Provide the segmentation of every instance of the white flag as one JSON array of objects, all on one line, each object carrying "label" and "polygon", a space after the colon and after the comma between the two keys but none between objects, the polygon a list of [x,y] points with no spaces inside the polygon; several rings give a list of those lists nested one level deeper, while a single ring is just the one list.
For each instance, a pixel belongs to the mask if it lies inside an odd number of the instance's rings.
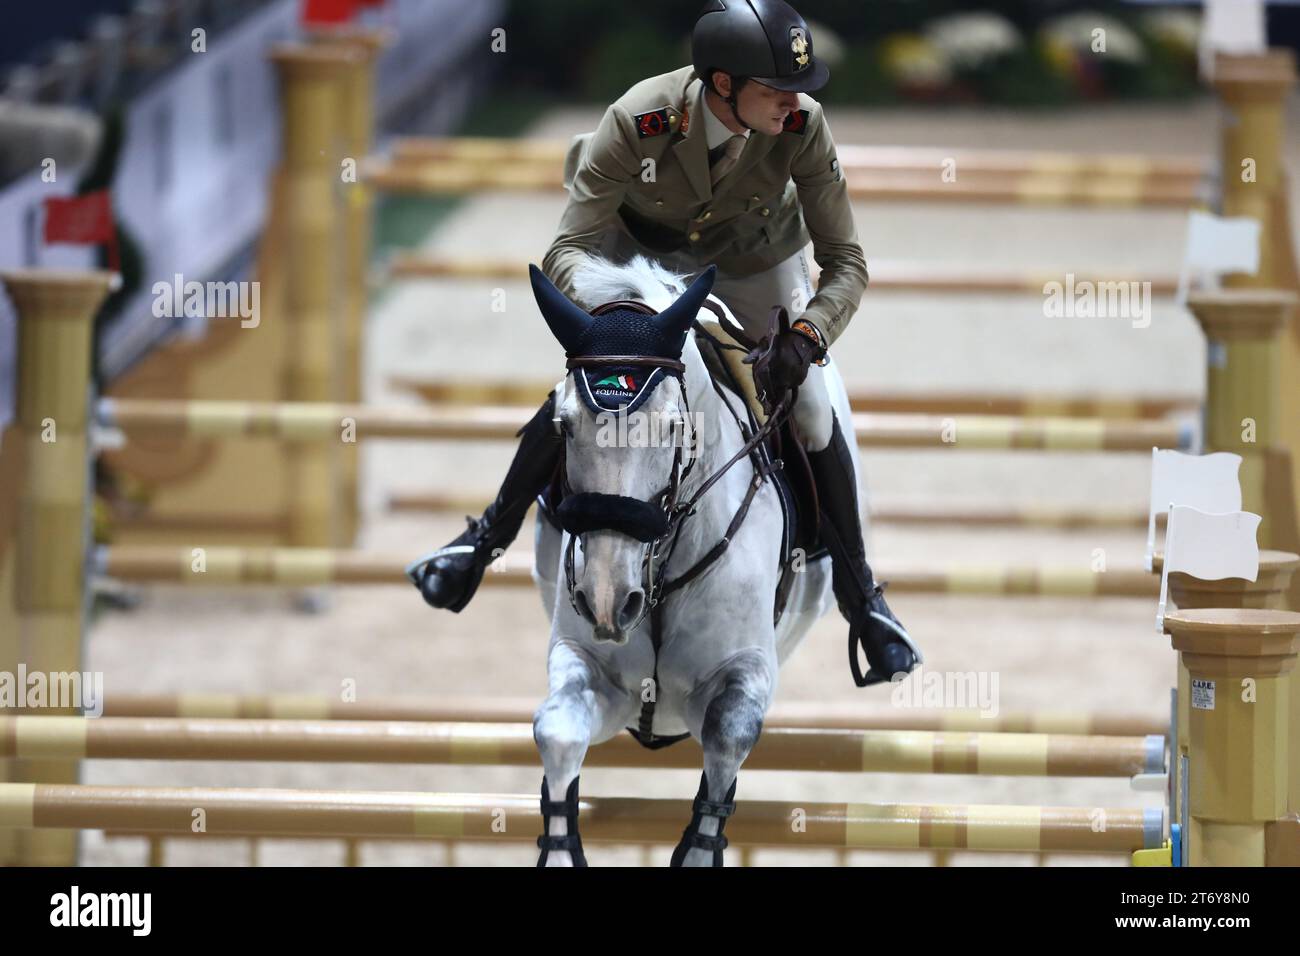
[{"label": "white flag", "polygon": [[1217,280],[1220,275],[1231,273],[1255,274],[1259,271],[1261,223],[1250,217],[1225,218],[1197,210],[1189,213],[1187,239],[1176,299],[1179,304],[1185,303],[1193,274],[1197,275],[1209,287],[1217,287]]},{"label": "white flag", "polygon": [[1267,47],[1264,0],[1205,0],[1204,7],[1205,14],[1202,25],[1199,46],[1199,64],[1201,78],[1208,83],[1213,79],[1214,53],[1243,54],[1263,53]]},{"label": "white flag", "polygon": [[1260,556],[1256,537],[1261,517],[1252,513],[1239,511],[1223,514],[1211,514],[1181,505],[1172,505],[1169,512],[1157,622],[1157,632],[1162,633],[1167,600],[1169,575],[1174,572],[1182,572],[1202,580],[1240,578],[1254,582],[1257,578]]},{"label": "white flag", "polygon": [[1149,572],[1153,567],[1157,515],[1166,514],[1171,504],[1185,505],[1204,512],[1219,513],[1240,511],[1242,504],[1239,475],[1242,458],[1236,454],[1223,452],[1197,456],[1173,450],[1153,448],[1152,473],[1145,566]]}]

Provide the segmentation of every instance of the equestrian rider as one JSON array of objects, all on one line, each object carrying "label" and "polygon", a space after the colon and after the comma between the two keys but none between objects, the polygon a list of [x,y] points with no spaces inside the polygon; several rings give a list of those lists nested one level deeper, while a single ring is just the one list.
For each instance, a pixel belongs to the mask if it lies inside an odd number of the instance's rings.
[{"label": "equestrian rider", "polygon": [[[803,18],[783,0],[710,0],[692,31],[692,66],[643,80],[608,108],[595,132],[577,137],[566,163],[567,204],[542,269],[572,299],[572,276],[590,252],[619,261],[640,252],[677,271],[695,275],[712,263],[719,267],[712,293],[726,304],[753,340],[762,336],[773,305],[784,305],[799,317],[778,338],[769,360],[754,368],[756,383],[771,396],[799,386],[793,415],[808,452],[821,510],[821,534],[833,559],[833,593],[850,626],[850,651],[856,681],[863,687],[912,670],[919,659],[866,563],[852,462],[847,437],[831,406],[823,357],[859,307],[868,277],[844,178],[821,106],[806,93],[824,87],[830,70],[813,55],[813,38]],[[494,503],[420,571],[420,588],[428,604],[460,612],[475,593],[487,565],[514,540],[530,503],[545,489],[557,466],[562,445],[552,426],[552,398],[520,432],[522,442]],[[803,250],[810,238],[821,274],[815,293]],[[864,679],[857,663],[856,645],[861,642],[871,668]]]}]

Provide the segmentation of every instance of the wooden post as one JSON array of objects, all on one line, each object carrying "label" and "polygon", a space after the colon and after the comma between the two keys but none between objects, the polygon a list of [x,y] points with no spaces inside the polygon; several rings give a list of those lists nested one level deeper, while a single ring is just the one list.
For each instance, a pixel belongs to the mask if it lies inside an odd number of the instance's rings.
[{"label": "wooden post", "polygon": [[[93,318],[110,289],[111,274],[100,272],[25,271],[0,274],[18,315],[18,384],[15,439],[24,460],[14,553],[14,603],[20,625],[19,660],[29,673],[80,673],[84,611],[84,567],[89,541],[90,460],[87,442]],[[67,866],[76,863],[77,832],[71,830],[21,832],[16,843],[19,864]],[[19,760],[13,777],[26,782],[75,783],[79,775],[76,761]],[[75,709],[46,709],[50,715],[78,713]]]},{"label": "wooden post", "polygon": [[[336,394],[342,339],[340,331],[343,301],[341,225],[337,211],[343,173],[343,152],[338,120],[343,77],[355,66],[360,54],[343,48],[288,45],[275,48],[271,56],[281,81],[283,162],[278,175],[283,206],[284,254],[283,317],[287,344],[283,397],[291,401],[328,402]],[[344,427],[340,421],[338,441],[288,446],[283,451],[287,466],[288,524],[287,541],[300,546],[333,546],[339,542],[337,517],[342,509],[340,477]]]},{"label": "wooden post", "polygon": [[[1241,479],[1244,509],[1261,515],[1260,542],[1270,548],[1300,553],[1300,525],[1293,483],[1293,463],[1297,447],[1287,445],[1286,431],[1300,416],[1288,391],[1294,384],[1284,385],[1287,344],[1294,333],[1297,295],[1293,292],[1270,289],[1238,289],[1190,296],[1188,304],[1207,337],[1206,451],[1229,451],[1242,455]],[[1300,611],[1300,575],[1291,575],[1283,607]],[[1300,720],[1300,671],[1293,671],[1289,679],[1296,720]],[[1291,807],[1300,810],[1300,781],[1292,786]],[[1293,777],[1300,774],[1300,756],[1292,755]]]},{"label": "wooden post", "polygon": [[[1296,461],[1300,438],[1289,433],[1300,420],[1294,409],[1300,406],[1296,382],[1287,380],[1287,364],[1287,350],[1297,328],[1297,294],[1288,290],[1253,288],[1196,294],[1189,298],[1188,305],[1205,332],[1207,343],[1206,451],[1231,451],[1244,457],[1241,473],[1244,508],[1263,516],[1259,538],[1265,546],[1300,553],[1300,517],[1297,512]],[[1286,607],[1300,611],[1300,575],[1292,579]]]},{"label": "wooden post", "polygon": [[[1228,287],[1300,291],[1295,252],[1291,234],[1287,181],[1285,171],[1286,102],[1297,78],[1295,56],[1291,50],[1280,49],[1257,55],[1236,56],[1220,54],[1216,59],[1214,85],[1222,103],[1221,135],[1222,213],[1227,216],[1246,216],[1260,221],[1262,228],[1260,269],[1255,275],[1236,274],[1224,278]],[[1270,546],[1300,551],[1295,502],[1300,501],[1300,414],[1288,414],[1275,427],[1276,450],[1267,477],[1274,500],[1284,496],[1289,506],[1290,540],[1268,539]],[[1281,409],[1300,409],[1300,323],[1293,321],[1284,327],[1276,342],[1277,394]],[[1300,576],[1293,583],[1289,601],[1290,609],[1300,610]],[[1269,509],[1260,513],[1278,525],[1285,519],[1271,500]]]},{"label": "wooden post", "polygon": [[[363,401],[364,332],[368,306],[368,279],[372,240],[374,196],[371,186],[360,177],[359,167],[374,149],[374,76],[376,59],[391,39],[386,32],[347,28],[324,30],[311,34],[311,39],[319,46],[345,49],[357,55],[341,76],[339,121],[344,158],[352,161],[351,175],[343,178],[341,211],[343,252],[341,275],[343,283],[342,328],[340,347],[341,366],[333,400],[357,405]],[[354,443],[343,445],[341,459],[341,507],[338,532],[343,546],[354,545],[358,531],[360,502],[358,446]]]},{"label": "wooden post", "polygon": [[[1287,593],[1295,572],[1300,566],[1300,554],[1263,549],[1260,556],[1259,572],[1255,581],[1233,578],[1206,582],[1181,572],[1171,573],[1169,580],[1170,597],[1179,610],[1226,608],[1285,609]],[[1180,658],[1178,666],[1175,740],[1171,741],[1170,775],[1176,782],[1181,758],[1189,755],[1190,695],[1190,679],[1185,665]],[[1300,731],[1292,735],[1288,760],[1292,782],[1289,788],[1292,801],[1296,794],[1295,780],[1300,779]],[[1171,788],[1171,821],[1181,821],[1181,801],[1178,786]],[[1293,696],[1292,712],[1300,715],[1300,702],[1293,699],[1299,685],[1293,673],[1288,682]],[[1156,554],[1152,569],[1159,575],[1163,569],[1163,555]]]},{"label": "wooden post", "polygon": [[1165,617],[1165,626],[1193,682],[1189,726],[1189,859],[1192,866],[1259,866],[1266,865],[1270,830],[1286,819],[1288,795],[1289,693],[1285,675],[1294,669],[1300,631],[1300,613],[1254,609],[1182,610]]}]

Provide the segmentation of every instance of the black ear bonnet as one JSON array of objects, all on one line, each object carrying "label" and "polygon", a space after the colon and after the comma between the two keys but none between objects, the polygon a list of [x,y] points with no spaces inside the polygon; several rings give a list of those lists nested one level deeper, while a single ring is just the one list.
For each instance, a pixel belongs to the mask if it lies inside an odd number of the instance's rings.
[{"label": "black ear bonnet", "polygon": [[[713,284],[717,267],[711,266],[662,314],[639,302],[617,301],[588,312],[565,297],[536,266],[530,265],[530,278],[536,299],[545,320],[570,360],[616,356],[660,358],[679,363],[687,333]],[[578,361],[571,363],[580,397],[592,412],[634,411],[646,401],[666,375],[681,375],[677,370],[640,364],[624,365],[600,363],[587,366]]]}]

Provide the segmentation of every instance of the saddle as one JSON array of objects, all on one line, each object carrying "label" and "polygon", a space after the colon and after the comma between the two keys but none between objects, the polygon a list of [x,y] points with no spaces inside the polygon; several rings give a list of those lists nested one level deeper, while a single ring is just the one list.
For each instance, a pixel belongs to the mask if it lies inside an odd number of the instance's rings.
[{"label": "saddle", "polygon": [[[777,493],[783,516],[781,572],[775,600],[774,624],[780,621],[797,574],[807,563],[829,555],[820,537],[819,509],[812,471],[792,417],[788,417],[758,449]],[[747,439],[766,421],[767,412],[757,395],[749,365],[742,360],[769,342],[753,343],[714,301],[705,300],[703,307],[713,312],[718,319],[697,320],[694,326],[696,344],[716,386],[743,403],[748,421]],[[540,508],[555,527],[561,527],[555,513],[564,497],[564,464],[563,455],[555,473],[538,499]],[[775,327],[777,309],[772,310]]]}]

